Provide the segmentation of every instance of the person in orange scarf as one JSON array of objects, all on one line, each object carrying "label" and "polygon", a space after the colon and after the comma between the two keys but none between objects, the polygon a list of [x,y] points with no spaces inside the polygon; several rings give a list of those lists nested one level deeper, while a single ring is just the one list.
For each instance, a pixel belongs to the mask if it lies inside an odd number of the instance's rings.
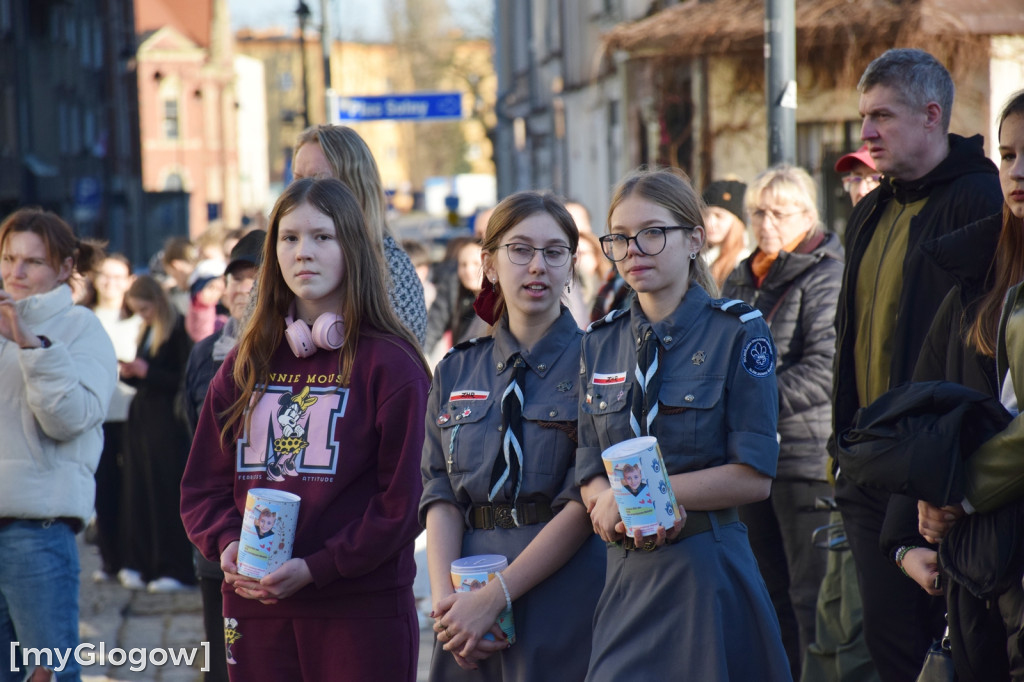
[{"label": "person in orange scarf", "polygon": [[826,442],[830,432],[832,367],[835,342],[834,317],[843,268],[843,254],[838,235],[824,233],[818,216],[816,186],[804,169],[780,164],[762,172],[746,190],[744,204],[758,248],[733,271],[723,287],[723,296],[744,301],[761,311],[770,327],[777,347],[780,454],[776,478],[769,499],[740,508],[740,518],[750,529],[750,541],[779,618],[794,678],[800,679],[801,661],[814,635],[817,592],[826,569],[826,555],[809,542],[814,529],[829,524],[828,510],[815,509],[815,498],[832,496],[826,476]]}]

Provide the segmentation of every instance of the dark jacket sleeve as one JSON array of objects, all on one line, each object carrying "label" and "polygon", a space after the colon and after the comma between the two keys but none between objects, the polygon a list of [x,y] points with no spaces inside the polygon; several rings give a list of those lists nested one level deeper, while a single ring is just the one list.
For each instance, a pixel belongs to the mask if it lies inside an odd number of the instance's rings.
[{"label": "dark jacket sleeve", "polygon": [[960,291],[959,287],[954,287],[947,295],[941,304],[932,323],[921,350],[914,372],[913,381],[945,380],[958,381],[957,377],[947,377],[948,354],[954,349],[950,349],[950,333],[951,325],[955,325],[956,330],[960,328],[960,307],[959,303]]},{"label": "dark jacket sleeve", "polygon": [[[949,341],[951,325],[959,329],[960,319],[959,288],[955,287],[946,296],[937,312],[927,335],[914,371],[914,381],[948,380],[957,381],[956,377],[947,377],[948,355],[953,350]],[[894,560],[894,550],[904,545],[927,547],[931,545],[918,533],[917,501],[909,497],[895,494],[890,497],[880,538],[880,549],[888,559]]]},{"label": "dark jacket sleeve", "polygon": [[[217,562],[223,549],[240,536],[242,521],[234,497],[235,464],[229,437],[227,444],[221,437],[220,432],[222,424],[220,416],[231,405],[235,397],[233,380],[227,374],[227,380],[216,380],[211,383],[208,399],[201,410],[195,435],[181,484],[181,517],[189,539],[206,559]],[[228,363],[233,363],[233,355],[229,355]]]},{"label": "dark jacket sleeve", "polygon": [[[779,391],[779,419],[783,420],[792,415],[804,412],[817,405],[828,404],[831,400],[832,374],[836,335],[834,320],[841,282],[843,266],[839,261],[828,258],[819,264],[812,276],[807,278],[801,292],[804,300],[800,313],[800,324],[802,328],[803,352],[799,360],[781,369],[777,375]],[[830,423],[821,424],[823,440],[830,428]]]},{"label": "dark jacket sleeve", "polygon": [[930,545],[918,532],[917,500],[904,495],[894,494],[890,496],[882,529],[879,548],[890,561],[895,561],[894,556],[895,550],[904,545],[930,548],[935,549],[935,545]]},{"label": "dark jacket sleeve", "polygon": [[456,299],[458,294],[459,284],[456,273],[452,273],[450,277],[441,279],[436,286],[436,295],[427,315],[426,340],[424,347],[426,353],[431,353],[446,331],[450,328]]},{"label": "dark jacket sleeve", "polygon": [[216,341],[220,336],[220,331],[215,333],[199,342],[194,346],[189,356],[185,369],[183,386],[178,403],[178,408],[189,427],[190,433],[194,434],[197,427],[200,412],[211,382],[220,364],[212,359],[212,349]]},{"label": "dark jacket sleeve", "polygon": [[140,388],[146,386],[176,394],[180,390],[182,376],[186,366],[193,344],[185,329],[183,319],[180,315],[169,337],[149,361],[149,365],[145,379],[137,384]]}]

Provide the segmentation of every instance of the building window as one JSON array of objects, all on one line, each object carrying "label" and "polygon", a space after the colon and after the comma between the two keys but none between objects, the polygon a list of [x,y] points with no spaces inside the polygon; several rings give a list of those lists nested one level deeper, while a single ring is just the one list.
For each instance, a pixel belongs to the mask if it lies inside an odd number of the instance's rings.
[{"label": "building window", "polygon": [[67,105],[63,102],[57,102],[58,126],[58,142],[60,153],[63,155],[69,153],[70,147],[70,137],[68,117],[68,110]]},{"label": "building window", "polygon": [[11,30],[12,26],[12,15],[11,0],[0,0],[0,33],[5,34]]},{"label": "building window", "polygon": [[182,191],[184,187],[183,180],[180,174],[176,173],[172,173],[166,178],[164,187],[166,191],[174,191],[178,192]]},{"label": "building window", "polygon": [[83,111],[83,144],[87,146],[89,151],[99,156],[97,152],[99,148],[98,132],[96,123],[97,119],[96,112],[88,108]]},{"label": "building window", "polygon": [[164,139],[179,140],[179,109],[177,100],[172,99],[164,101]]},{"label": "building window", "polygon": [[94,48],[93,59],[93,66],[98,69],[102,68],[104,64],[104,58],[103,49],[104,45],[102,24],[98,20],[93,22],[93,38],[92,43]]},{"label": "building window", "polygon": [[81,64],[86,67],[94,66],[91,62],[93,47],[91,42],[92,38],[90,23],[88,20],[83,20],[79,25],[81,37],[79,43]]},{"label": "building window", "polygon": [[72,154],[78,154],[82,149],[82,125],[83,121],[82,112],[77,105],[72,105],[70,110],[69,123],[70,127],[69,152]]}]

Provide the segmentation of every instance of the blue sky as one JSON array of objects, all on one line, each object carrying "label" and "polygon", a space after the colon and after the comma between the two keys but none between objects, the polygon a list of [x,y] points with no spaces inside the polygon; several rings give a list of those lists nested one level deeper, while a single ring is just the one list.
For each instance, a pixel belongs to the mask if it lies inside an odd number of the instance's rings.
[{"label": "blue sky", "polygon": [[[333,9],[330,16],[333,33],[345,40],[362,40],[375,41],[387,39],[386,0],[329,0],[329,4]],[[263,28],[278,27],[293,28],[297,26],[295,11],[299,0],[229,0],[232,23],[235,28]],[[493,0],[447,0],[456,21],[469,30],[479,30],[481,16],[488,16]],[[305,0],[313,14],[311,25],[316,26],[319,22],[321,0]]]}]

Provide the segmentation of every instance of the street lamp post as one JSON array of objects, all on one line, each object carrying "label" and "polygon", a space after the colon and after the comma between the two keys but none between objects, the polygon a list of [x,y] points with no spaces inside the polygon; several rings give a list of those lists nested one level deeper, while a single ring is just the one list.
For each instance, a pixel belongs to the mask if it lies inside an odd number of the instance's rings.
[{"label": "street lamp post", "polygon": [[304,122],[306,128],[310,127],[309,111],[308,100],[309,102],[307,68],[305,44],[305,32],[307,23],[310,17],[310,9],[303,0],[299,0],[298,6],[295,11],[298,19],[299,29],[299,42],[302,77],[302,85],[303,107],[302,113]]},{"label": "street lamp post", "polygon": [[765,60],[766,72],[766,92],[768,120],[768,159],[770,166],[782,163],[796,164],[796,124],[797,90],[795,66],[795,0],[766,0]]}]

